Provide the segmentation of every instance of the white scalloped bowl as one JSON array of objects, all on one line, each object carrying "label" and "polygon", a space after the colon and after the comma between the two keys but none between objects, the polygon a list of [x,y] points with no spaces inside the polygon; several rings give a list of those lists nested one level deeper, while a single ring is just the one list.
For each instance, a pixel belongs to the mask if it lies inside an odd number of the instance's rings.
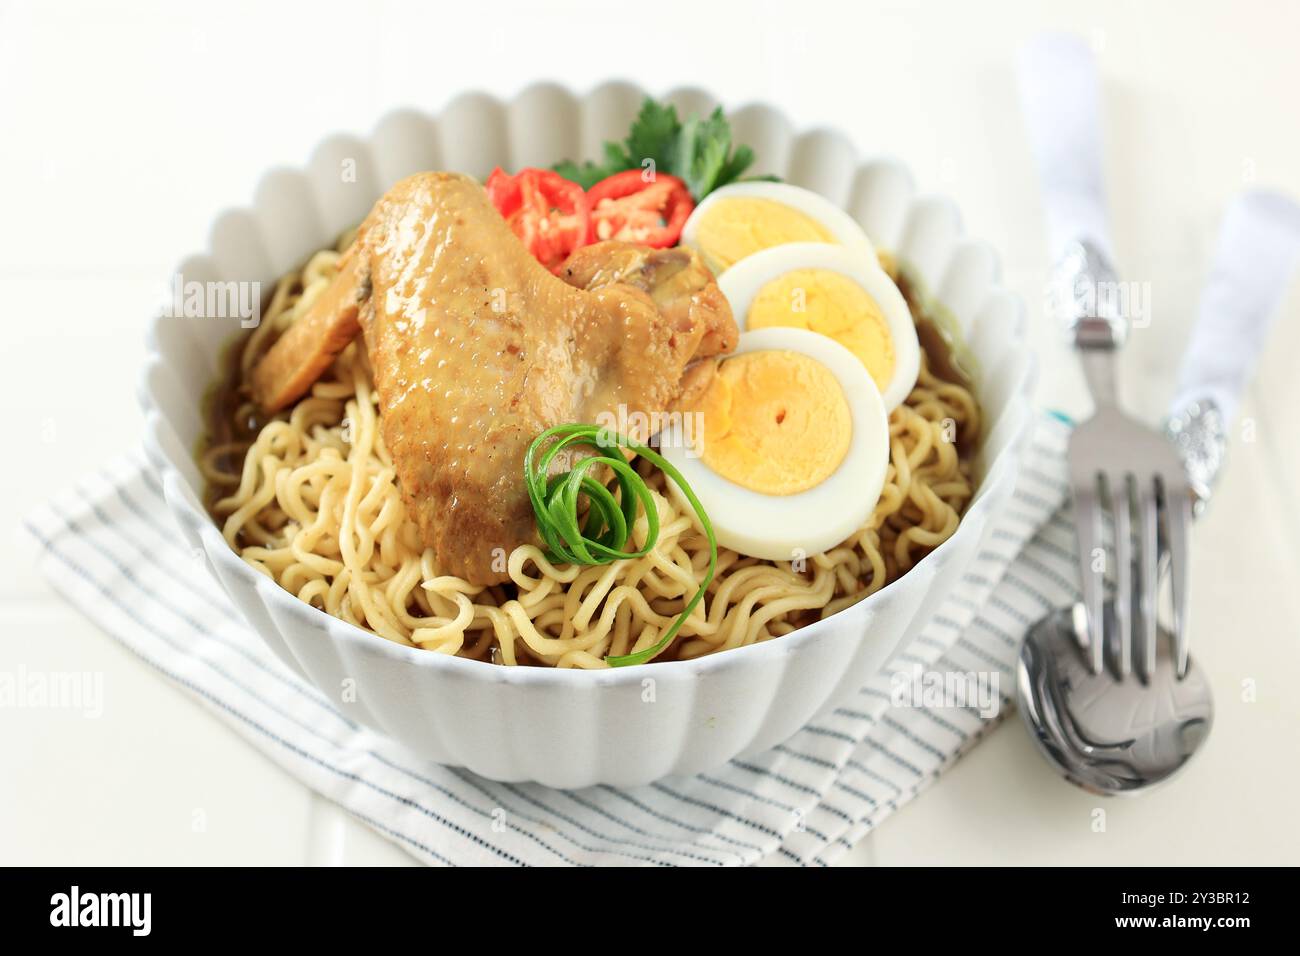
[{"label": "white scalloped bowl", "polygon": [[[1029,398],[1034,366],[1024,340],[1024,307],[998,284],[996,255],[985,244],[962,237],[958,213],[947,199],[918,197],[907,169],[886,158],[862,159],[841,135],[823,130],[799,133],[774,109],[755,104],[730,113],[736,140],[755,147],[758,173],[771,173],[827,196],[855,216],[878,246],[895,254],[959,323],[974,362],[986,423],[978,464],[979,490],[955,534],[898,581],[849,609],[779,639],[695,660],[599,671],[507,668],[392,644],[303,603],[237,558],[201,505],[202,481],[193,456],[202,432],[201,398],[218,374],[220,349],[237,330],[231,321],[161,318],[155,320],[140,388],[146,421],[146,450],[187,540],[205,552],[210,569],[245,617],[284,663],[336,700],[343,680],[355,681],[356,701],[341,705],[349,716],[400,741],[424,758],[504,781],[531,780],[558,787],[643,784],[668,775],[699,772],[778,744],[861,687],[920,631],[979,553],[991,521],[1012,493],[1031,422]],[[387,115],[367,140],[339,134],[321,143],[304,170],[273,169],[261,182],[252,207],[228,212],[216,219],[207,253],[181,263],[186,281],[258,280],[265,287],[362,217],[388,185],[414,171],[445,168],[483,177],[496,165],[512,168],[596,155],[603,139],[621,139],[644,94],[634,86],[612,82],[581,98],[555,85],[533,85],[507,104],[483,94],[463,94],[435,117],[408,110]],[[704,92],[682,89],[665,97],[683,110],[702,113],[716,105]]]}]

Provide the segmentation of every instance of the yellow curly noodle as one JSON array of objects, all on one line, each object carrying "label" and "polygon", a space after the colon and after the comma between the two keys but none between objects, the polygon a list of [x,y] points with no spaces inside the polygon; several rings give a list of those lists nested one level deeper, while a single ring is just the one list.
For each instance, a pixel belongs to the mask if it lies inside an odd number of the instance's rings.
[{"label": "yellow curly noodle", "polygon": [[[302,270],[280,279],[261,325],[246,339],[234,371],[237,399],[224,410],[237,437],[243,422],[246,437],[211,445],[201,456],[214,514],[229,545],[253,567],[305,602],[397,643],[496,663],[606,668],[605,657],[631,654],[654,646],[698,589],[710,559],[709,545],[693,514],[680,512],[666,495],[662,473],[638,462],[659,512],[659,541],[646,556],[600,566],[552,565],[534,545],[518,546],[506,559],[510,583],[483,588],[441,571],[431,549],[422,548],[400,498],[394,466],[378,427],[377,399],[364,349],[354,341],[304,399],[271,420],[260,423],[243,382],[258,358],[327,286],[350,235],[336,249],[317,252]],[[715,578],[672,642],[655,659],[689,659],[777,637],[842,610],[897,579],[954,532],[973,491],[970,460],[958,451],[973,449],[979,432],[979,407],[967,387],[935,377],[924,359],[917,386],[890,418],[891,461],[880,501],[867,524],[835,549],[807,558],[806,567],[754,559],[720,548]],[[639,515],[627,550],[644,548],[648,521]]]}]

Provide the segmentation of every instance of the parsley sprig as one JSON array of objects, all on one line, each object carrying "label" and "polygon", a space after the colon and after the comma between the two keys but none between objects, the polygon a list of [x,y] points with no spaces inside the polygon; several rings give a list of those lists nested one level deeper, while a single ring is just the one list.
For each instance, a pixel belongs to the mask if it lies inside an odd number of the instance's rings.
[{"label": "parsley sprig", "polygon": [[[719,187],[740,180],[755,158],[752,148],[742,144],[733,147],[730,127],[720,107],[707,117],[690,116],[684,121],[679,119],[675,106],[646,98],[623,143],[608,141],[603,146],[604,159],[601,163],[564,161],[553,166],[556,172],[587,189],[608,176],[629,169],[642,168],[647,160],[653,161],[655,170],[680,177],[697,202]],[[775,177],[751,177],[770,180]]]}]

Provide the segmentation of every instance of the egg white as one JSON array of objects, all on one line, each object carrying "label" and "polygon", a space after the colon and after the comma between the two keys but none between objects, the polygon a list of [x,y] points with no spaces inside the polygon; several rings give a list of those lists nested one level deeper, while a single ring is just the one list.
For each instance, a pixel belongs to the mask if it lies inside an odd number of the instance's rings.
[{"label": "egg white", "polygon": [[840,207],[815,192],[786,183],[758,182],[741,182],[722,187],[709,194],[695,209],[684,225],[680,243],[699,252],[698,234],[701,221],[715,204],[723,199],[741,197],[768,199],[797,210],[820,224],[833,235],[837,243],[865,257],[875,258],[874,246],[862,227]]},{"label": "egg white", "polygon": [[[674,420],[660,435],[660,453],[682,473],[707,513],[720,545],[753,557],[781,562],[822,553],[843,541],[866,523],[881,495],[889,457],[888,417],[878,388],[858,358],[833,339],[806,330],[790,328],[770,328],[743,333],[734,356],[757,351],[783,350],[804,354],[825,366],[839,382],[851,413],[852,436],[845,458],[828,478],[806,491],[789,495],[768,495],[748,489],[716,473],[688,449],[681,422]],[[668,488],[678,507],[691,514],[689,502],[670,478]]]},{"label": "egg white", "polygon": [[799,269],[823,269],[839,273],[858,284],[880,306],[893,341],[895,364],[891,380],[882,392],[886,410],[891,411],[902,403],[915,385],[920,367],[920,350],[915,325],[905,299],[893,281],[880,265],[873,252],[868,258],[842,247],[823,243],[792,243],[769,248],[739,261],[718,278],[719,287],[727,299],[742,333],[746,330],[748,313],[755,297],[770,282],[791,271]]}]

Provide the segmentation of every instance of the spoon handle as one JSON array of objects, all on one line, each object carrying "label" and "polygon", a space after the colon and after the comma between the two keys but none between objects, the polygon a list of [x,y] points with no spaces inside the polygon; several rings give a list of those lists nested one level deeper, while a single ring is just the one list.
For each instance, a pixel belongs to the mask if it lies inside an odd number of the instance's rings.
[{"label": "spoon handle", "polygon": [[1300,205],[1281,193],[1260,190],[1244,193],[1229,206],[1221,227],[1214,260],[1200,303],[1197,318],[1180,370],[1177,391],[1165,428],[1178,447],[1200,500],[1207,501],[1223,460],[1228,429],[1234,421],[1243,391],[1252,374],[1300,254]]}]

